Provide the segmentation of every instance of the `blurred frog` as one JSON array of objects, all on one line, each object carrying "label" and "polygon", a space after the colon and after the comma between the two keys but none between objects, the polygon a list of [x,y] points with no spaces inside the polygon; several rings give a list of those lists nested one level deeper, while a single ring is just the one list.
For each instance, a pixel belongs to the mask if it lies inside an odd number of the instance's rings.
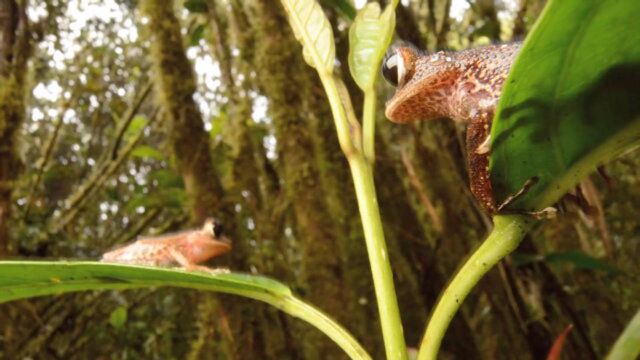
[{"label": "blurred frog", "polygon": [[143,237],[134,242],[104,254],[101,261],[105,262],[166,267],[179,266],[187,270],[211,271],[207,267],[196,265],[231,251],[231,242],[223,233],[223,226],[216,220],[211,218],[206,220],[201,230],[191,230],[154,237]]}]

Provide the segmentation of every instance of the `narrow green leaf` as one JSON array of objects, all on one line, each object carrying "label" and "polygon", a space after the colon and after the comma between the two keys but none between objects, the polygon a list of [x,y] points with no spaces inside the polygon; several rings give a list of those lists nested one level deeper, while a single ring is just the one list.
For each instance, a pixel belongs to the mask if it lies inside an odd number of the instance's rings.
[{"label": "narrow green leaf", "polygon": [[140,158],[161,160],[165,158],[163,154],[154,148],[150,146],[146,145],[140,145],[132,149],[131,156]]},{"label": "narrow green leaf", "polygon": [[125,208],[126,212],[132,212],[136,210],[136,208],[140,207],[149,208],[156,207],[158,203],[161,203],[161,200],[156,196],[148,194],[136,194],[131,200],[126,203]]},{"label": "narrow green leaf", "polygon": [[607,272],[611,274],[618,273],[618,270],[614,267],[601,260],[588,255],[580,251],[574,250],[572,251],[556,252],[549,254],[544,257],[544,261],[551,263],[568,263],[573,265],[577,270],[599,270]]},{"label": "narrow green leaf", "polygon": [[606,359],[609,360],[620,360],[637,359],[640,355],[640,309],[631,320],[612,348]]},{"label": "narrow green leaf", "polygon": [[199,41],[203,38],[206,27],[204,24],[199,24],[192,32],[190,38],[190,46],[194,46],[198,45]]},{"label": "narrow green leaf", "polygon": [[184,182],[182,176],[175,172],[169,169],[164,168],[153,171],[149,174],[148,179],[151,181],[157,181],[158,188],[184,188]]},{"label": "narrow green leaf", "polygon": [[350,50],[348,60],[351,73],[358,86],[364,91],[372,88],[379,72],[381,61],[392,38],[395,25],[395,14],[393,5],[390,3],[382,13],[378,3],[373,2],[367,4],[364,8],[360,10],[349,32]]},{"label": "narrow green leaf", "polygon": [[544,256],[542,255],[534,254],[536,255],[516,252],[511,255],[511,256],[513,263],[513,265],[517,267],[522,266],[524,266],[539,262],[544,261]]},{"label": "narrow green leaf", "polygon": [[526,41],[505,85],[492,131],[492,148],[490,173],[497,204],[520,189],[527,180],[537,178],[537,183],[523,196],[509,206],[508,210],[538,210],[552,205],[596,167],[639,144],[640,130],[640,25],[636,17],[640,10],[640,2],[611,0],[595,1],[576,1],[556,0],[549,2],[541,18]]},{"label": "narrow green leaf", "polygon": [[281,0],[282,3],[288,15],[289,22],[297,39],[303,46],[303,54],[306,62],[320,72],[328,74],[332,73],[335,60],[335,46],[332,29],[330,24],[322,9],[315,0]]},{"label": "narrow green leaf", "polygon": [[[264,277],[245,274],[222,272],[216,273],[190,272],[180,269],[173,269],[92,262],[68,262],[0,261],[0,303],[20,299],[78,291],[95,290],[115,290],[169,286],[219,292],[241,296],[265,302],[291,315],[306,321],[327,335],[353,359],[371,359],[359,343],[342,327],[317,309],[295,297],[287,286],[277,281]],[[123,319],[121,314],[112,315],[116,323]]]},{"label": "narrow green leaf", "polygon": [[193,13],[207,13],[208,9],[208,8],[207,4],[205,0],[186,0],[184,3],[184,7],[188,10]]},{"label": "narrow green leaf", "polygon": [[209,132],[210,138],[214,140],[220,135],[221,135],[225,125],[228,125],[228,115],[226,111],[221,111],[219,115],[215,116],[210,119],[211,123],[211,129]]},{"label": "narrow green leaf", "polygon": [[169,208],[182,209],[187,199],[186,191],[182,188],[167,188],[169,189],[164,189],[158,193],[158,201],[160,202],[159,206],[165,206]]},{"label": "narrow green leaf", "polygon": [[514,253],[512,256],[514,265],[518,266],[522,266],[538,262],[543,262],[561,264],[561,263],[570,264],[577,270],[598,270],[606,272],[610,274],[615,274],[619,272],[616,268],[610,265],[606,262],[597,258],[588,255],[580,251],[572,250],[571,251],[555,252],[545,255],[536,255],[520,253]]},{"label": "narrow green leaf", "polygon": [[184,188],[173,187],[175,188],[166,188],[150,193],[140,193],[135,195],[126,205],[127,211],[134,211],[137,207],[152,208],[161,208],[159,207],[175,209],[181,209],[186,201],[186,194]]},{"label": "narrow green leaf", "polygon": [[135,136],[147,125],[148,121],[147,117],[145,115],[139,114],[134,117],[125,131],[124,137],[128,139]]}]

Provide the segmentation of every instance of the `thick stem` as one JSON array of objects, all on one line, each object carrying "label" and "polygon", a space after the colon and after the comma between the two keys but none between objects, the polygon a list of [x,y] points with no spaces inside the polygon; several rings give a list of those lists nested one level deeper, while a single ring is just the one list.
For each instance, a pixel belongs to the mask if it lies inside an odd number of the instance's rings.
[{"label": "thick stem", "polygon": [[406,359],[407,355],[402,326],[393,279],[393,275],[390,264],[382,226],[373,177],[372,167],[361,153],[349,158],[349,162],[356,192],[367,248],[373,279],[385,346],[387,359]]},{"label": "thick stem", "polygon": [[471,256],[461,268],[443,294],[431,317],[421,344],[417,360],[429,360],[436,359],[442,339],[450,323],[463,301],[484,274],[490,270],[497,262],[516,249],[534,221],[527,216],[517,215],[494,216],[494,229],[483,243]]},{"label": "thick stem", "polygon": [[[385,346],[387,359],[397,360],[407,360],[407,354],[392,273],[385,241],[375,188],[372,168],[375,119],[375,92],[367,93],[368,101],[365,105],[365,122],[368,133],[363,137],[359,130],[359,123],[349,121],[349,115],[355,118],[352,113],[346,114],[351,110],[348,99],[342,99],[338,86],[336,77],[329,73],[322,71],[318,71],[322,83],[328,98],[332,112],[339,142],[342,150],[349,163],[355,188],[372,274]],[[367,158],[362,143],[363,139],[368,145],[371,157]]]}]

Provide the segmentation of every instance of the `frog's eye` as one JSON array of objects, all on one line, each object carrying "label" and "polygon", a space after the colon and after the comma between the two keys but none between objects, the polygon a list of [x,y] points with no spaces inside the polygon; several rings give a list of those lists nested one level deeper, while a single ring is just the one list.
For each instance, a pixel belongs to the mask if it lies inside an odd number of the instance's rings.
[{"label": "frog's eye", "polygon": [[217,220],[214,220],[213,225],[213,231],[214,237],[218,238],[222,236],[224,232],[224,228],[222,224]]},{"label": "frog's eye", "polygon": [[386,55],[382,65],[382,73],[384,77],[387,81],[395,86],[404,82],[404,79],[406,71],[406,67],[404,63],[404,59],[398,50],[396,50]]}]

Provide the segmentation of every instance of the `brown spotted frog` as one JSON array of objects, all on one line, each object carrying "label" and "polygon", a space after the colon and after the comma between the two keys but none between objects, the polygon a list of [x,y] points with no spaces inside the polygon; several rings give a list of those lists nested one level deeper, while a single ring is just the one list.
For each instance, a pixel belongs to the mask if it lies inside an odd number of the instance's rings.
[{"label": "brown spotted frog", "polygon": [[382,67],[383,76],[397,88],[395,94],[386,104],[386,116],[392,121],[398,123],[406,123],[418,120],[428,120],[440,118],[449,118],[467,124],[466,145],[471,191],[489,213],[496,213],[500,208],[495,202],[489,177],[490,129],[499,97],[513,61],[521,47],[521,43],[509,43],[482,47],[456,52],[439,52],[427,54],[408,46],[398,47],[384,59]]},{"label": "brown spotted frog", "polygon": [[185,231],[156,237],[146,237],[104,254],[101,261],[106,262],[153,266],[169,267],[178,265],[187,270],[211,271],[207,267],[196,265],[215,257],[231,251],[231,243],[223,233],[222,225],[214,219],[207,219],[202,229]]}]

